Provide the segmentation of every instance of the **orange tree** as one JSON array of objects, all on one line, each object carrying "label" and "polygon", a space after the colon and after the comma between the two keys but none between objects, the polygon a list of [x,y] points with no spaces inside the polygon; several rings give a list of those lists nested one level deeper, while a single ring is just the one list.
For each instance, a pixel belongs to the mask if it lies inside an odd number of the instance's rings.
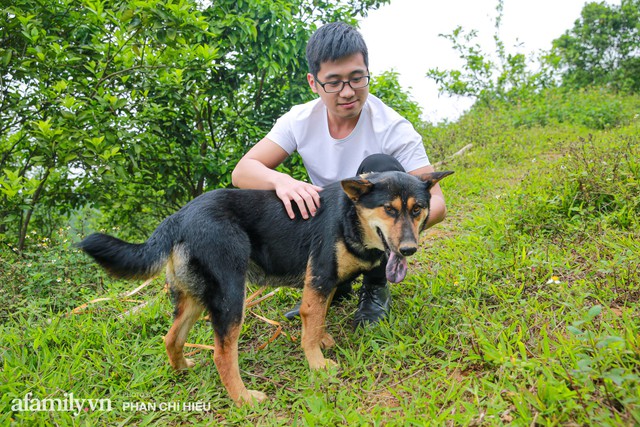
[{"label": "orange tree", "polygon": [[[99,209],[103,224],[127,224],[126,230],[148,231],[160,218],[208,189],[229,185],[231,168],[248,147],[262,137],[278,116],[294,104],[307,100],[311,94],[305,84],[306,64],[303,51],[310,33],[321,23],[340,19],[352,22],[389,0],[346,0],[332,3],[309,0],[218,0],[209,3],[195,0],[104,1],[96,0],[58,0],[51,2],[16,0],[3,8],[0,20],[0,238],[22,249],[30,226],[45,234],[66,221],[75,210],[92,205]],[[295,173],[301,173],[299,164],[289,165]]]}]

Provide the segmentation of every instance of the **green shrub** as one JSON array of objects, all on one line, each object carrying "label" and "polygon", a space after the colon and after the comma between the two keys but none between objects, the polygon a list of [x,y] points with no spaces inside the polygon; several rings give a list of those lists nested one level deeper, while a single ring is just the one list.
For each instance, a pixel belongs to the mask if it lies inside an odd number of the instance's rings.
[{"label": "green shrub", "polygon": [[602,130],[630,124],[636,117],[640,108],[640,101],[637,97],[619,94],[604,88],[592,88],[572,91],[560,88],[552,88],[544,91],[537,96],[529,98],[518,103],[515,107],[507,105],[502,107],[511,118],[514,126],[543,126],[564,123],[583,126],[589,129]]},{"label": "green shrub", "polygon": [[8,244],[0,249],[0,275],[3,279],[0,288],[0,299],[4,302],[0,307],[0,324],[13,314],[26,310],[30,317],[38,318],[49,313],[65,312],[75,307],[89,295],[102,292],[102,281],[103,273],[83,254],[73,247],[75,237],[71,237],[71,227],[57,229],[50,237],[43,237],[34,230],[27,235],[28,249],[20,253],[17,249]]},{"label": "green shrub", "polygon": [[567,143],[563,148],[561,155],[538,175],[526,178],[517,191],[518,196],[514,200],[513,211],[518,213],[513,220],[522,231],[548,231],[553,232],[572,230],[571,224],[596,224],[600,227],[606,225],[626,230],[639,226],[640,204],[640,161],[640,146],[638,138],[638,126],[636,125],[616,132],[595,136],[590,134],[585,138],[580,137]]}]

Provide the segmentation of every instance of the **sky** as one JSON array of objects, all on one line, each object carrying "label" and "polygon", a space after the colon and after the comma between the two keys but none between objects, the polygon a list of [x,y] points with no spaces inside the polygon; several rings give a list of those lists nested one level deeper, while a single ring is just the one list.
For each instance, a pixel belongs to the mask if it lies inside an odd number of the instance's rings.
[{"label": "sky", "polygon": [[[478,41],[486,54],[495,52],[494,36],[497,0],[392,0],[389,4],[369,13],[368,17],[361,21],[360,30],[369,48],[369,68],[373,75],[392,69],[399,73],[399,80],[402,86],[422,108],[424,118],[434,124],[444,119],[455,120],[471,105],[472,100],[458,97],[451,98],[445,95],[439,95],[436,83],[426,77],[427,71],[432,68],[449,69],[459,69],[463,63],[448,41],[438,34],[450,34],[458,26],[479,32]],[[586,1],[582,0],[504,0],[503,15],[499,36],[509,53],[523,53],[530,57],[543,50],[549,50],[554,40],[573,27]],[[606,0],[610,4],[620,4],[620,1]]]}]

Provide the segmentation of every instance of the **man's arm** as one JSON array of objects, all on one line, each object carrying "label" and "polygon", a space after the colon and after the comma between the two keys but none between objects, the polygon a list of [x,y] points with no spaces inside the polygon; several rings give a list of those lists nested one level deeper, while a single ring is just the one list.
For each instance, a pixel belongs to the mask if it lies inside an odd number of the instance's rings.
[{"label": "man's arm", "polygon": [[[431,195],[430,206],[430,214],[426,224],[425,228],[429,228],[445,219],[446,213],[446,207],[443,193],[438,182],[430,190]],[[426,166],[409,172],[409,173],[416,176],[418,176],[435,171],[433,166]]]},{"label": "man's arm", "polygon": [[289,217],[294,220],[295,216],[292,207],[292,201],[296,203],[304,219],[308,219],[309,215],[314,216],[320,204],[320,198],[319,193],[323,188],[297,180],[288,175],[275,170],[289,155],[284,149],[274,142],[267,138],[263,138],[245,154],[236,166],[232,173],[232,184],[239,188],[274,190],[283,203]]}]

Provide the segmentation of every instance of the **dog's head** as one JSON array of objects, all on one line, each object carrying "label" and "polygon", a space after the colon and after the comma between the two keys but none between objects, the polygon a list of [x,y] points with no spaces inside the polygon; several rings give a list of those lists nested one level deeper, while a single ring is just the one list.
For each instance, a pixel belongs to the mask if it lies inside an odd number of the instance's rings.
[{"label": "dog's head", "polygon": [[386,172],[366,174],[356,178],[343,180],[341,184],[344,191],[354,204],[362,227],[364,246],[385,251],[388,256],[386,274],[388,281],[396,283],[402,281],[407,274],[407,264],[406,257],[412,255],[417,251],[419,234],[425,227],[430,211],[431,188],[443,178],[453,173],[452,171],[428,173],[418,177],[402,172]]}]

